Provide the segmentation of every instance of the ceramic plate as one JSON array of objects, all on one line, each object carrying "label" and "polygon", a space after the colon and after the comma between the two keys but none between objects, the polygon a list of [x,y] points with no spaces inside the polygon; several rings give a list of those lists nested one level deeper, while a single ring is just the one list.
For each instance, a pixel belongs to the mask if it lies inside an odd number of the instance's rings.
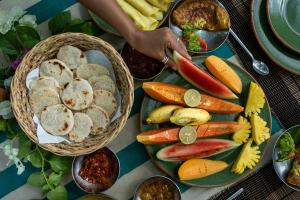
[{"label": "ceramic plate", "polygon": [[[221,186],[232,183],[236,182],[247,176],[252,170],[247,170],[242,174],[235,174],[231,172],[231,168],[233,163],[241,150],[242,146],[230,151],[209,158],[209,159],[220,160],[226,161],[229,165],[228,168],[218,173],[199,179],[188,181],[180,181],[183,183],[190,186],[201,187],[214,187]],[[166,146],[168,146],[164,144],[160,145],[145,145],[145,147],[155,165],[166,174],[174,179],[178,179],[177,172],[181,162],[166,162],[158,160],[156,156],[157,151]],[[241,78],[243,85],[243,90],[241,95],[238,100],[232,100],[232,102],[245,106],[248,94],[250,82],[252,81],[256,82],[252,76],[242,69],[230,62],[223,60],[226,62],[234,69]],[[141,131],[146,131],[155,129],[160,127],[157,125],[149,125],[144,122],[147,116],[153,109],[162,105],[163,104],[147,96],[146,95],[142,103],[141,114]],[[165,82],[183,86],[187,88],[193,88],[190,84],[185,81],[182,77],[175,72],[170,70],[166,70],[159,76],[154,80],[160,82]],[[235,121],[239,114],[212,114],[212,121]],[[271,118],[270,109],[268,103],[266,103],[262,110],[260,116],[267,122],[267,126],[271,129]],[[194,57],[192,61],[199,65],[203,63],[205,57]],[[263,142],[259,147],[263,157],[267,142]],[[216,138],[231,139],[231,135],[223,135]]]},{"label": "ceramic plate", "polygon": [[[107,32],[112,34],[120,36],[120,35],[117,30],[104,20],[92,12],[90,10],[89,13],[91,16],[91,17],[95,22],[98,26],[98,27]],[[164,13],[163,19],[159,21],[158,27],[159,27],[164,23],[168,16],[174,4],[175,3],[171,3],[168,10]]]},{"label": "ceramic plate", "polygon": [[267,0],[267,7],[268,19],[271,27],[274,33],[282,43],[296,52],[300,53],[300,0]]},{"label": "ceramic plate", "polygon": [[296,53],[282,45],[274,35],[268,23],[266,12],[266,0],[253,0],[251,7],[251,16],[253,29],[257,39],[260,45],[270,58],[277,64],[283,68],[293,73],[300,75],[300,56]]}]

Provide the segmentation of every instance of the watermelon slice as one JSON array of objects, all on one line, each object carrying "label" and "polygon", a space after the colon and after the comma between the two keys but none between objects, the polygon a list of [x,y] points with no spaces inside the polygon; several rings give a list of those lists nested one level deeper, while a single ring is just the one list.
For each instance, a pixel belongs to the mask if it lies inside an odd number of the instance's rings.
[{"label": "watermelon slice", "polygon": [[204,158],[216,155],[233,149],[239,146],[240,146],[240,144],[230,140],[218,139],[200,139],[202,140],[197,140],[195,143],[187,145],[180,143],[173,144],[161,149],[161,150],[157,152],[157,158],[163,161],[182,161],[195,158]]},{"label": "watermelon slice", "polygon": [[193,85],[203,91],[214,96],[225,99],[237,99],[238,97],[228,88],[222,83],[214,78],[209,74],[205,71],[201,69],[191,62],[179,54],[178,52],[174,51],[173,56],[173,58],[177,66],[177,68],[182,77],[192,84]]}]

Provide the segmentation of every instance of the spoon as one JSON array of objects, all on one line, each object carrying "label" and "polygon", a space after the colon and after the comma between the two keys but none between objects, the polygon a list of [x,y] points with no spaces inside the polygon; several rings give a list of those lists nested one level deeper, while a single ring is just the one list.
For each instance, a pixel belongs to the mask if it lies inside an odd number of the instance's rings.
[{"label": "spoon", "polygon": [[263,62],[255,59],[253,55],[243,43],[231,28],[230,31],[230,32],[232,35],[240,45],[241,45],[251,58],[252,60],[252,64],[253,68],[258,74],[263,75],[268,75],[269,73],[269,69],[267,65]]}]

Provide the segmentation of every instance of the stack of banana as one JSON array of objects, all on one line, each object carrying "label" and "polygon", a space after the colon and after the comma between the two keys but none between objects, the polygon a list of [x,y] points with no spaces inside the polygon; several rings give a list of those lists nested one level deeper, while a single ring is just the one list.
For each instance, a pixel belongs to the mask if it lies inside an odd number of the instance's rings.
[{"label": "stack of banana", "polygon": [[170,5],[174,0],[117,0],[118,3],[123,10],[135,23],[138,27],[144,30],[153,30],[158,27],[159,21],[163,19],[164,11],[165,13],[168,9]]}]

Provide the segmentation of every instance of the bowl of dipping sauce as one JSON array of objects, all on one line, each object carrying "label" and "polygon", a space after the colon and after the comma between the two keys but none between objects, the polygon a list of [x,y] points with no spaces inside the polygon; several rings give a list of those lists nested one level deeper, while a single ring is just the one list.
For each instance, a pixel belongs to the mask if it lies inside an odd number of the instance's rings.
[{"label": "bowl of dipping sauce", "polygon": [[130,72],[134,79],[144,81],[153,79],[161,73],[167,65],[157,60],[147,56],[134,49],[127,43],[126,43],[123,48],[121,52],[121,55],[123,59],[128,67]]},{"label": "bowl of dipping sauce", "polygon": [[111,187],[115,183],[118,178],[120,172],[120,168],[119,161],[115,153],[114,153],[108,148],[104,147],[90,154],[76,157],[74,158],[72,168],[72,175],[75,182],[79,188],[88,193],[96,194],[104,191]]},{"label": "bowl of dipping sauce", "polygon": [[181,194],[179,189],[175,183],[170,179],[164,176],[162,176],[156,175],[158,176],[154,176],[147,179],[139,185],[135,193],[133,200],[155,200],[153,199],[162,200],[181,200]]}]

